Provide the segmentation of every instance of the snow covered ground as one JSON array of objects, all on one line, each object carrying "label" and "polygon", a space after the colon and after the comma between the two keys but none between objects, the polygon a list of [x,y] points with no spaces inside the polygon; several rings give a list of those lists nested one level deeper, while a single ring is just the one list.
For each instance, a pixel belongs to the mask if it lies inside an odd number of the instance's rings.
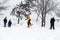
[{"label": "snow covered ground", "polygon": [[[8,0],[10,1],[5,4],[7,5],[11,5],[8,9],[8,10],[1,12],[5,15],[1,15],[0,18],[0,40],[60,40],[60,22],[56,21],[55,24],[55,30],[51,30],[49,29],[50,27],[50,21],[51,15],[48,15],[46,21],[46,27],[41,27],[40,23],[41,25],[41,19],[39,22],[35,22],[36,17],[37,16],[32,14],[31,16],[33,25],[33,26],[29,28],[27,28],[27,21],[25,19],[21,20],[20,19],[20,24],[17,24],[17,18],[13,16],[11,16],[9,15],[11,11],[11,9],[15,6],[13,5],[19,4],[17,3],[21,1],[19,0]],[[8,20],[11,19],[12,21],[12,27],[2,27],[4,26],[3,21],[3,20],[6,15]],[[49,17],[48,18],[48,16],[49,16]],[[55,18],[56,18],[56,17],[55,16]]]},{"label": "snow covered ground", "polygon": [[60,27],[58,26],[54,26],[57,28],[55,30],[51,30],[50,31],[49,26],[45,27],[42,27],[38,26],[35,22],[34,25],[30,28],[25,27],[27,26],[21,25],[17,25],[10,27],[12,28],[8,27],[4,28],[5,27],[0,27],[0,40],[60,40]]}]

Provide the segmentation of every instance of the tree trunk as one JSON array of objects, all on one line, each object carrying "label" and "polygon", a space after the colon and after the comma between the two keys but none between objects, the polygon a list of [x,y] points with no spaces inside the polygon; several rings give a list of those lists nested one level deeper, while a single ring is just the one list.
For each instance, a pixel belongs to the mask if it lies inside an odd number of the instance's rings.
[{"label": "tree trunk", "polygon": [[42,28],[44,26],[44,22],[42,17]]},{"label": "tree trunk", "polygon": [[36,23],[38,21],[39,15],[38,15],[36,19]]},{"label": "tree trunk", "polygon": [[18,25],[20,21],[20,12],[18,10]]},{"label": "tree trunk", "polygon": [[18,23],[19,25],[19,21],[20,21],[18,17]]},{"label": "tree trunk", "polygon": [[43,10],[42,13],[42,20],[41,25],[43,28],[44,24],[43,14]]},{"label": "tree trunk", "polygon": [[46,16],[47,15],[42,14],[42,28],[44,26],[45,28],[45,26],[46,22],[45,24]]},{"label": "tree trunk", "polygon": [[45,24],[46,16],[45,14],[44,18],[43,22],[44,20],[44,28],[45,26],[46,22]]},{"label": "tree trunk", "polygon": [[43,6],[42,15],[42,25],[41,25],[43,28],[44,24],[44,0],[42,0],[43,5],[42,8]]}]

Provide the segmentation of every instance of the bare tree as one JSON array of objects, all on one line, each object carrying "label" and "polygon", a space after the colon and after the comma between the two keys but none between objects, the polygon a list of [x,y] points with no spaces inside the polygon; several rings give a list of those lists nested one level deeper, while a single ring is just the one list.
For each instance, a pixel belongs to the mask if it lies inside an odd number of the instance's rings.
[{"label": "bare tree", "polygon": [[[37,8],[35,10],[37,13],[37,17],[36,21],[38,21],[38,17],[39,19],[41,15],[42,21],[41,25],[42,27],[45,26],[46,22],[45,23],[47,13],[51,12],[52,11],[56,8],[58,7],[56,6],[60,3],[55,3],[54,1],[56,0],[32,0],[36,3],[34,3],[34,6],[31,6]],[[33,4],[32,2],[31,4]]]},{"label": "bare tree", "polygon": [[58,8],[60,7],[56,8],[53,10],[57,17],[60,17],[60,8]]},{"label": "bare tree", "polygon": [[51,12],[52,11],[56,8],[58,7],[56,6],[60,3],[54,3],[54,1],[52,0],[41,0],[41,5],[40,3],[41,6],[40,11],[41,9],[42,21],[42,26],[45,26],[46,23],[45,22],[47,13]]}]

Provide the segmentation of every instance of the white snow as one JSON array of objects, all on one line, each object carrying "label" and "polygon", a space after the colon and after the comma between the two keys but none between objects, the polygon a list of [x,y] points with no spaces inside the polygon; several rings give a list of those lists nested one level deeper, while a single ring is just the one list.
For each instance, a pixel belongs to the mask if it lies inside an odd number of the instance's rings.
[{"label": "white snow", "polygon": [[[50,27],[50,20],[52,16],[50,15],[47,16],[46,23],[46,27],[41,27],[40,23],[41,25],[41,20],[40,18],[39,22],[37,22],[35,21],[36,17],[36,16],[35,12],[32,13],[35,13],[31,15],[31,17],[32,21],[31,21],[33,24],[34,25],[29,28],[27,26],[27,20],[23,19],[24,20],[20,20],[20,24],[17,24],[17,18],[14,16],[10,16],[11,9],[17,4],[20,4],[18,3],[22,0],[10,0],[4,5],[9,5],[10,7],[6,10],[2,12],[4,15],[1,15],[0,18],[0,40],[60,40],[60,22],[56,21],[55,24],[55,30],[51,30],[49,29]],[[3,21],[3,20],[6,15],[8,20],[8,22],[10,18],[12,22],[12,26],[10,27],[6,26],[8,27],[2,27],[4,26]],[[55,18],[57,18],[56,15]],[[34,14],[35,14],[35,15],[34,16]],[[48,16],[49,16],[49,17],[48,18]],[[7,24],[8,26],[8,23]]]}]

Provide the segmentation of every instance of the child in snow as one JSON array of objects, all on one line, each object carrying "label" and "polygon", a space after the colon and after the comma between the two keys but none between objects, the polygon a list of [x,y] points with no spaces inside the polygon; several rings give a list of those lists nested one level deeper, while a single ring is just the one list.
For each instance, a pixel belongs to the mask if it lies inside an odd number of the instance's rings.
[{"label": "child in snow", "polygon": [[27,15],[27,19],[25,20],[28,20],[27,25],[28,23],[28,27],[32,26],[31,21],[30,23],[31,19],[29,15]]}]

